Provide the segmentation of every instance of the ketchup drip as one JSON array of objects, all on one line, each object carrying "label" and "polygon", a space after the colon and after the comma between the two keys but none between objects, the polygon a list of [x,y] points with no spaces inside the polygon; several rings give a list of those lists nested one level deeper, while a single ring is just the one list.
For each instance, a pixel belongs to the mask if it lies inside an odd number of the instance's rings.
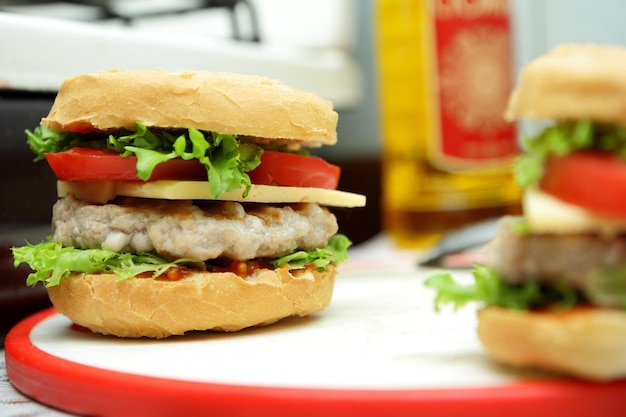
[{"label": "ketchup drip", "polygon": [[268,263],[259,259],[254,260],[244,261],[232,261],[229,265],[222,267],[216,267],[211,269],[212,272],[230,272],[235,274],[242,278],[244,278],[252,274],[257,270],[262,269],[273,269]]},{"label": "ketchup drip", "polygon": [[[228,264],[229,265],[209,267],[209,272],[228,272],[233,273],[242,278],[244,278],[252,274],[259,269],[273,269],[273,267],[263,260],[259,259],[254,260],[242,261],[233,261]],[[168,267],[168,269],[155,279],[167,281],[178,281],[198,271],[182,266]],[[152,272],[145,272],[135,276],[138,278],[152,278],[153,274]]]}]

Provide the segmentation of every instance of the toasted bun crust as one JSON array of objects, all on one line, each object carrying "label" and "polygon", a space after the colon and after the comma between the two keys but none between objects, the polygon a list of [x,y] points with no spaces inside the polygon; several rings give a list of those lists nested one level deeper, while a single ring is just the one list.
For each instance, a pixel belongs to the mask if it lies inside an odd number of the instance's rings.
[{"label": "toasted bun crust", "polygon": [[54,130],[65,130],[81,132],[97,130],[104,131],[123,128],[136,130],[136,122],[140,121],[149,127],[178,128],[194,128],[202,130],[264,138],[296,140],[310,146],[335,143],[338,117],[331,103],[311,93],[307,93],[266,78],[228,73],[200,72],[170,72],[155,70],[112,70],[75,76],[63,82],[48,116],[41,122]]},{"label": "toasted bun crust", "polygon": [[268,325],[288,316],[304,316],[327,307],[332,296],[336,267],[330,266],[322,273],[313,268],[291,271],[281,268],[274,270],[263,270],[256,274],[253,280],[245,280],[232,273],[198,273],[177,281],[172,281],[135,278],[119,281],[114,274],[73,274],[66,279],[62,279],[60,285],[48,288],[48,293],[53,304],[59,312],[77,324],[99,333],[131,338],[145,337],[162,338],[195,330],[207,330],[234,331],[253,326]]},{"label": "toasted bun crust", "polygon": [[478,311],[478,336],[488,352],[496,360],[507,364],[522,367],[528,366],[593,380],[611,380],[626,377],[626,311],[592,308],[581,308],[560,312],[532,312],[513,310],[496,307],[488,307]]},{"label": "toasted bun crust", "polygon": [[521,117],[560,120],[569,120],[588,119],[611,124],[626,125],[626,49],[617,46],[586,44],[565,44],[557,47],[545,55],[530,62],[521,72],[518,85],[512,94],[506,113],[508,119]]}]

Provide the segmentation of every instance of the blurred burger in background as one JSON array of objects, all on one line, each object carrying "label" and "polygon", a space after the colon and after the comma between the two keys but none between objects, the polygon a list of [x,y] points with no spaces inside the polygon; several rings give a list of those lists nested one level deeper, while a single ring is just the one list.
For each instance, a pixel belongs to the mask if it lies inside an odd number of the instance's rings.
[{"label": "blurred burger in background", "polygon": [[626,49],[617,46],[586,44],[561,45],[530,63],[521,72],[518,86],[512,94],[507,112],[507,118],[550,120],[538,134],[525,140],[525,152],[517,162],[515,169],[518,181],[525,189],[523,218],[506,218],[501,221],[496,238],[488,245],[486,264],[474,267],[474,284],[464,285],[455,282],[450,274],[438,274],[429,278],[425,284],[437,291],[436,304],[451,303],[458,307],[470,302],[480,303],[478,335],[489,354],[498,361],[517,366],[531,366],[585,378],[605,380],[626,377],[626,62]]}]

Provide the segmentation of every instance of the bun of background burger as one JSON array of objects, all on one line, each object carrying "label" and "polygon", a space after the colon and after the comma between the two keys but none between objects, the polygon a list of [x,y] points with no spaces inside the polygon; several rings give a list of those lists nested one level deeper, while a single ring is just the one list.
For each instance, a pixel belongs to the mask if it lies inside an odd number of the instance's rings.
[{"label": "bun of background burger", "polygon": [[[518,365],[532,365],[589,378],[610,379],[626,377],[626,313],[623,309],[594,306],[575,308],[560,312],[521,312],[497,307],[486,308],[479,312],[479,335],[485,347],[497,360]],[[522,72],[517,89],[513,93],[507,111],[507,118],[551,119],[558,121],[591,121],[626,128],[626,49],[615,46],[571,44],[559,46],[546,55],[530,63]],[[619,160],[612,156],[610,160],[621,165],[616,172],[611,172],[615,164],[604,164],[604,157],[592,165],[573,164],[571,172],[557,172],[568,160],[594,163],[594,159],[587,160],[584,153],[566,153],[557,164],[556,155],[544,168],[545,172],[539,184],[528,188],[524,198],[524,217],[532,234],[554,234],[564,236],[582,234],[589,234],[611,239],[626,231],[626,211],[623,203],[603,205],[604,200],[619,200],[626,187],[623,177],[626,172],[626,160]],[[626,264],[622,264],[621,282],[626,282]],[[491,251],[506,251],[496,241]],[[611,184],[621,180],[621,191]],[[587,256],[582,252],[573,256]],[[609,182],[603,181],[608,176]]]},{"label": "bun of background burger", "polygon": [[13,249],[16,265],[25,261],[34,271],[27,280],[30,286],[42,280],[56,309],[74,322],[95,332],[126,337],[165,337],[195,330],[235,331],[251,326],[266,325],[292,315],[304,316],[329,306],[338,263],[346,259],[349,240],[337,233],[336,218],[322,206],[363,207],[365,197],[336,190],[340,169],[318,158],[298,154],[300,147],[335,144],[337,116],[330,102],[266,78],[225,73],[113,70],[74,77],[63,82],[49,114],[35,132],[28,132],[29,144],[41,160],[44,156],[59,179],[59,200],[53,209],[53,241]]},{"label": "bun of background burger", "polygon": [[426,284],[438,290],[437,303],[449,301],[459,306],[471,300],[484,304],[478,313],[478,337],[491,356],[502,363],[523,367],[528,366],[589,379],[609,380],[626,377],[626,241],[623,236],[626,224],[626,143],[626,49],[615,46],[576,44],[560,46],[531,62],[522,71],[518,85],[510,99],[507,117],[553,120],[538,136],[526,139],[526,150],[516,165],[517,179],[525,188],[523,220],[510,218],[502,221],[495,239],[488,245],[486,266],[477,266],[474,272],[476,283],[469,287],[475,293],[462,300],[453,295],[447,283],[458,289],[448,273],[430,278]]}]

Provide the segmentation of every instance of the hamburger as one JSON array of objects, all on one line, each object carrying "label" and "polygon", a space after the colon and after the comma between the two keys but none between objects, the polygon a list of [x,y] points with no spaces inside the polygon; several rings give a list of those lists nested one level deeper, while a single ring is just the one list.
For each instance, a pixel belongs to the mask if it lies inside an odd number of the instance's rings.
[{"label": "hamburger", "polygon": [[330,304],[338,264],[346,259],[350,240],[338,232],[337,220],[328,207],[363,207],[366,197],[336,190],[341,169],[309,154],[304,148],[335,144],[338,116],[330,102],[267,78],[226,73],[137,70],[112,70],[75,76],[63,82],[47,117],[32,131],[27,131],[28,143],[39,161],[45,159],[58,179],[58,200],[52,209],[52,235],[44,242],[12,248],[15,265],[27,263],[32,270],[26,284],[43,283],[55,308],[73,322],[94,332],[130,338],[144,337],[161,338],[196,330],[236,331],[248,327],[270,324],[289,316],[304,316],[323,309]]},{"label": "hamburger", "polygon": [[524,140],[524,151],[515,164],[516,177],[524,189],[523,218],[502,218],[495,238],[487,245],[484,265],[475,265],[472,283],[458,283],[446,272],[427,278],[426,285],[436,290],[436,309],[444,302],[459,307],[473,301],[479,304],[477,333],[488,354],[500,362],[515,366],[537,368],[586,379],[609,380],[626,377],[626,197],[626,49],[617,46],[567,43],[530,62],[521,72],[518,85],[512,93],[506,113],[507,118],[537,120],[537,133]]}]

